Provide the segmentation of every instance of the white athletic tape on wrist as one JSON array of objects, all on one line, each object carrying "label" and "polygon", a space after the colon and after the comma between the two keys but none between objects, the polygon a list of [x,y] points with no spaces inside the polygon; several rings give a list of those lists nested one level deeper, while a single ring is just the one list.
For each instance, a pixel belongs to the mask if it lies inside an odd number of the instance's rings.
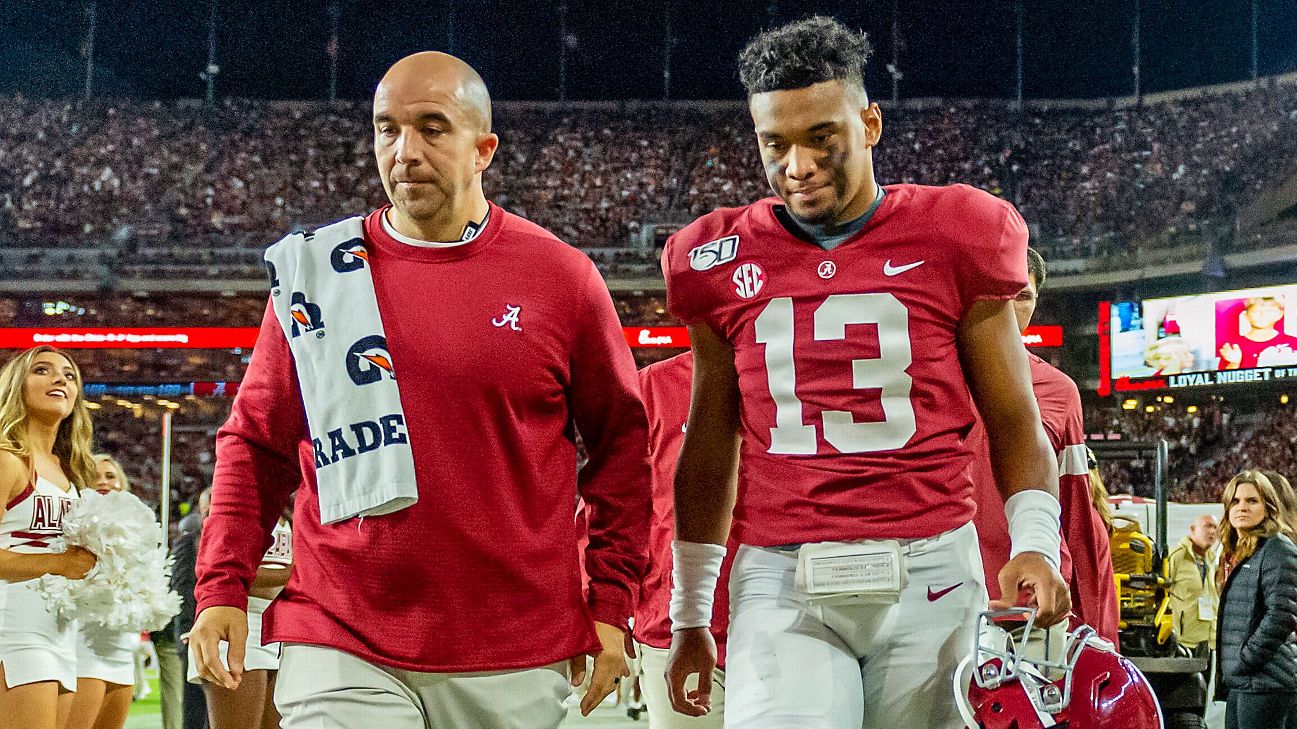
[{"label": "white athletic tape on wrist", "polygon": [[676,540],[672,542],[673,566],[673,583],[669,611],[673,631],[695,628],[710,628],[716,588],[726,551],[725,546],[707,543],[698,543]]},{"label": "white athletic tape on wrist", "polygon": [[1055,569],[1059,569],[1061,562],[1061,504],[1055,496],[1043,490],[1031,489],[1015,493],[1004,503],[1011,545],[1010,560],[1024,552],[1036,552],[1042,554]]}]

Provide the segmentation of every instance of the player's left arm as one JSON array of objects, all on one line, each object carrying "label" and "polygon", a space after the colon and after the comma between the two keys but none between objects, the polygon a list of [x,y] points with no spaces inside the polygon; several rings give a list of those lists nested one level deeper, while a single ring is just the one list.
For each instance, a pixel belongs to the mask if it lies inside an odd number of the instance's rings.
[{"label": "player's left arm", "polygon": [[996,482],[1006,504],[1011,543],[1011,560],[1000,573],[1001,593],[1006,602],[1022,592],[1028,593],[1038,608],[1037,623],[1045,627],[1061,620],[1070,610],[1070,595],[1058,568],[1060,560],[1060,506],[1058,498],[1058,470],[1055,455],[1043,428],[1033,391],[1025,352],[1010,300],[986,299],[973,303],[959,326],[958,343],[961,360],[975,401],[986,427]]},{"label": "player's left arm", "polygon": [[[624,639],[638,587],[647,565],[647,542],[651,504],[647,417],[641,398],[634,361],[628,348],[609,292],[591,263],[584,292],[586,305],[574,313],[575,341],[573,349],[569,404],[574,422],[586,446],[589,458],[579,475],[578,490],[588,506],[589,538],[585,565],[590,578],[589,601],[602,648],[595,660],[591,684],[580,707],[587,716],[615,687],[615,682],[630,674],[625,662]],[[573,681],[578,684],[584,673],[584,655],[573,666]]]}]

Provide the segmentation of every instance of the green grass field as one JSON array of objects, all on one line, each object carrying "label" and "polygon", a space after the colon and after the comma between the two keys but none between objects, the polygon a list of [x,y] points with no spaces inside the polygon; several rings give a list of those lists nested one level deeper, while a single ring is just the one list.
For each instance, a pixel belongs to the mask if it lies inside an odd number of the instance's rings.
[{"label": "green grass field", "polygon": [[162,725],[161,720],[160,694],[158,690],[158,679],[156,670],[148,670],[147,675],[152,692],[145,698],[133,703],[126,725],[126,729],[160,729]]}]

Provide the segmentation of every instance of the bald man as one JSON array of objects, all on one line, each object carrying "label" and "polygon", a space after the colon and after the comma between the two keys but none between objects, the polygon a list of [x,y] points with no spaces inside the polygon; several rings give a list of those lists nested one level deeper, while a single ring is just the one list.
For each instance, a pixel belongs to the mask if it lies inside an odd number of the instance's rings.
[{"label": "bald man", "polygon": [[[275,697],[285,729],[373,727],[405,729],[558,727],[566,714],[565,700],[595,658],[582,712],[589,713],[626,674],[622,637],[633,608],[631,595],[643,572],[650,500],[646,418],[633,365],[607,288],[590,260],[549,233],[487,201],[481,180],[498,146],[487,89],[474,69],[446,54],[422,53],[402,59],[385,74],[374,95],[373,124],[376,163],[391,205],[305,234],[289,236],[267,251],[273,290],[253,357],[228,421],[218,434],[212,510],[205,527],[197,591],[200,614],[191,639],[205,679],[234,689],[242,679],[246,596],[276,517],[297,485],[293,577],[264,615],[264,638],[284,645]],[[573,510],[579,495],[590,506],[589,595],[584,598]],[[339,378],[329,347],[348,344],[357,321],[381,330],[352,343]],[[370,505],[388,490],[403,495],[356,514],[339,492]],[[573,432],[579,431],[590,456],[578,475]],[[220,661],[220,642],[230,643],[228,665]],[[413,490],[396,475],[410,468]]]},{"label": "bald man", "polygon": [[1190,525],[1189,532],[1169,553],[1165,563],[1166,574],[1170,583],[1169,590],[1170,606],[1174,626],[1181,644],[1204,656],[1215,644],[1215,619],[1219,596],[1214,576],[1216,559],[1213,550],[1218,541],[1218,526],[1216,518],[1209,514],[1202,514]]}]

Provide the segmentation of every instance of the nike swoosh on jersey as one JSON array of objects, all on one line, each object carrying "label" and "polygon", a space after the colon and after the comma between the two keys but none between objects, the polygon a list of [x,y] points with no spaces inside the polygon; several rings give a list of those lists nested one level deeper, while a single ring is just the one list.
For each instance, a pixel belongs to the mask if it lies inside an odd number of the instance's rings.
[{"label": "nike swoosh on jersey", "polygon": [[883,271],[886,276],[895,276],[915,268],[924,264],[927,260],[922,260],[908,264],[897,266],[893,266],[889,258],[884,264]]},{"label": "nike swoosh on jersey", "polygon": [[930,585],[928,588],[927,597],[929,602],[935,602],[964,584],[961,582],[954,585],[935,592]]}]

